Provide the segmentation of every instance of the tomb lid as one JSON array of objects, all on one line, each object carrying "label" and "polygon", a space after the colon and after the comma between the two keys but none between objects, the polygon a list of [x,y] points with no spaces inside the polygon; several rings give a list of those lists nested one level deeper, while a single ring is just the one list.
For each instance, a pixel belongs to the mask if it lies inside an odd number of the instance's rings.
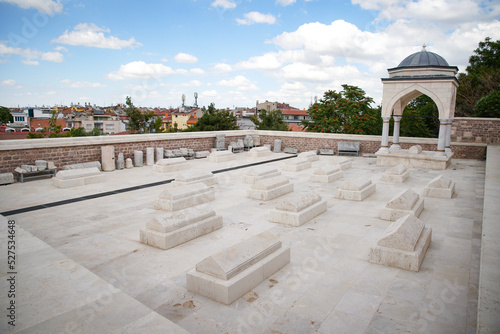
[{"label": "tomb lid", "polygon": [[355,191],[359,191],[369,186],[372,182],[371,180],[364,177],[359,177],[361,178],[347,180],[342,184],[340,185],[340,189],[344,190]]},{"label": "tomb lid", "polygon": [[298,194],[294,196],[283,201],[276,206],[276,209],[279,210],[291,212],[299,212],[306,208],[311,206],[321,201],[321,196],[313,192],[304,193]]},{"label": "tomb lid", "polygon": [[156,162],[157,165],[163,166],[167,166],[179,164],[186,162],[186,159],[183,157],[177,157],[175,158],[161,159]]},{"label": "tomb lid", "polygon": [[405,166],[401,165],[397,165],[391,168],[387,171],[387,174],[396,175],[401,175],[407,171],[407,168]]},{"label": "tomb lid", "polygon": [[278,172],[279,171],[275,168],[271,168],[266,167],[262,168],[253,168],[248,171],[247,175],[250,176],[261,176]]},{"label": "tomb lid", "polygon": [[270,231],[265,231],[208,257],[196,264],[196,270],[205,274],[225,280],[228,280],[247,269],[264,258],[281,248],[281,242]]},{"label": "tomb lid", "polygon": [[438,176],[432,180],[431,180],[427,186],[429,188],[438,188],[447,189],[449,188],[451,183],[451,179],[449,179],[443,176],[444,175],[440,175]]},{"label": "tomb lid", "polygon": [[187,185],[183,185],[175,187],[170,183],[167,187],[159,196],[160,199],[175,200],[191,196],[198,195],[210,192],[212,190],[204,184],[205,183],[198,183]]},{"label": "tomb lid", "polygon": [[377,243],[380,246],[397,249],[405,251],[414,251],[419,238],[425,226],[423,222],[417,218],[412,214],[410,214],[401,218],[394,222],[386,229],[385,234]]},{"label": "tomb lid", "polygon": [[320,167],[315,170],[313,174],[316,175],[329,175],[340,171],[340,168],[336,166],[323,166],[325,167]]},{"label": "tomb lid", "polygon": [[262,180],[260,180],[252,185],[252,189],[257,190],[270,190],[289,183],[289,181],[286,177],[282,176],[277,176],[269,178]]},{"label": "tomb lid", "polygon": [[417,201],[419,199],[419,195],[414,191],[411,189],[407,189],[397,195],[387,203],[385,207],[390,209],[403,210],[411,210],[413,206]]},{"label": "tomb lid", "polygon": [[178,229],[192,224],[209,218],[215,215],[215,211],[208,209],[190,208],[188,209],[182,210],[172,213],[166,213],[161,215],[154,218],[146,224],[146,228],[162,233],[168,233],[174,231]]}]

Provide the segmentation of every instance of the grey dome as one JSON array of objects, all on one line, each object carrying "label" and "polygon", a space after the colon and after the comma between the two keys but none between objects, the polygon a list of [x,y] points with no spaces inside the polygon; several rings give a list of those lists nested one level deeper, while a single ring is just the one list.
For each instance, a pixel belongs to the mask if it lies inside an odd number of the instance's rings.
[{"label": "grey dome", "polygon": [[421,51],[413,54],[405,58],[397,67],[425,67],[434,66],[445,67],[449,67],[448,62],[442,57],[435,53],[427,51],[425,49]]}]

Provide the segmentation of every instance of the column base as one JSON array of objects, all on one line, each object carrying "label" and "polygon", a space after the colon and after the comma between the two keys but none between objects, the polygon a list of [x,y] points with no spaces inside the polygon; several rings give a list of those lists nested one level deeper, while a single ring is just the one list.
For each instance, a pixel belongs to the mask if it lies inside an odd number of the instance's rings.
[{"label": "column base", "polygon": [[445,147],[445,153],[452,153],[452,152],[451,148],[447,147],[446,149]]},{"label": "column base", "polygon": [[391,151],[396,150],[400,150],[401,148],[399,144],[392,144],[389,149]]},{"label": "column base", "polygon": [[389,148],[387,147],[380,147],[378,151],[375,153],[389,153]]}]

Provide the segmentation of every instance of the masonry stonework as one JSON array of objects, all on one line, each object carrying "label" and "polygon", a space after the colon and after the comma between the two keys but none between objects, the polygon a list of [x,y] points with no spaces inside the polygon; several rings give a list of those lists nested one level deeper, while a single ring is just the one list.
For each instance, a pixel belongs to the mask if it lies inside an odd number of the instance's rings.
[{"label": "masonry stonework", "polygon": [[457,142],[472,142],[492,144],[500,144],[500,118],[472,118],[464,117],[462,118],[454,118],[451,130],[451,140]]},{"label": "masonry stonework", "polygon": [[[218,132],[158,134],[69,138],[21,140],[0,141],[0,173],[13,172],[15,168],[23,164],[33,164],[35,160],[42,160],[53,161],[60,169],[63,165],[101,160],[101,146],[112,144],[115,148],[115,160],[120,152],[124,154],[124,159],[133,158],[134,151],[141,150],[145,152],[147,147],[162,147],[169,150],[181,148],[189,148],[195,151],[210,151],[214,146],[215,137]],[[248,130],[240,130],[238,131],[224,131],[226,148],[230,142],[235,142],[247,135],[259,135],[261,145],[269,144],[273,146],[276,139],[282,140],[282,148],[297,148],[299,152],[323,149],[333,149],[336,153],[338,141],[351,141],[360,142],[360,155],[373,154],[380,148],[380,136],[373,136],[292,132]],[[486,150],[486,144],[476,142],[470,143],[456,142],[451,144],[455,158],[484,159]],[[402,137],[400,141],[401,148],[406,149],[417,144],[424,150],[434,151],[436,147],[436,139]]]}]

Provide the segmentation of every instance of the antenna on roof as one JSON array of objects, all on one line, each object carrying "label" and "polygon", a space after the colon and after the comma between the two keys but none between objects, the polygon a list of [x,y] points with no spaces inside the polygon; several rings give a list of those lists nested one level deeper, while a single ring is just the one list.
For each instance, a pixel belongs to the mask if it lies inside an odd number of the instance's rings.
[{"label": "antenna on roof", "polygon": [[194,94],[195,101],[194,104],[195,107],[198,107],[197,101],[198,97],[198,93],[196,91]]},{"label": "antenna on roof", "polygon": [[184,108],[186,96],[184,95],[186,94],[182,94],[182,105]]}]

